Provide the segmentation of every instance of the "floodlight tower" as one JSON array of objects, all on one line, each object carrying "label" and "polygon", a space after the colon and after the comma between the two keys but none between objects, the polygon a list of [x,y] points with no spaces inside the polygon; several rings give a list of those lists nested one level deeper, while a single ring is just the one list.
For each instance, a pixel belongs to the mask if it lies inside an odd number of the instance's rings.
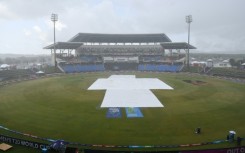
[{"label": "floodlight tower", "polygon": [[58,21],[58,15],[53,13],[51,16],[51,21],[53,21],[54,25],[54,57],[55,67],[57,67],[56,54],[56,50],[55,45],[56,41],[55,36],[55,22]]},{"label": "floodlight tower", "polygon": [[186,15],[186,23],[188,23],[188,44],[187,57],[187,67],[189,71],[189,50],[190,36],[190,24],[192,21],[192,15],[188,15],[187,17]]}]

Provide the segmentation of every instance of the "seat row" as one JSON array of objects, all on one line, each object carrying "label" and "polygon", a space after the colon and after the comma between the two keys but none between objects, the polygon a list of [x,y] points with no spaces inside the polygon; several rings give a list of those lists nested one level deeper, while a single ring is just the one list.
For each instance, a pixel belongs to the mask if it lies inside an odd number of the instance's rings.
[{"label": "seat row", "polygon": [[141,64],[138,66],[138,70],[141,71],[153,71],[168,72],[176,72],[180,71],[180,70],[182,66],[183,65],[162,65],[146,64]]},{"label": "seat row", "polygon": [[[104,65],[103,64],[93,65],[88,65],[72,64],[68,64],[70,65],[65,65],[61,66],[66,73],[83,72],[101,71],[104,71],[105,69]],[[141,64],[139,65],[138,66],[138,70],[141,71],[151,71],[168,72],[177,72],[181,70],[182,65],[163,65],[145,64]]]},{"label": "seat row", "polygon": [[103,65],[102,64],[98,65],[75,65],[69,64],[71,65],[67,65],[61,66],[66,73],[82,72],[86,72],[97,71],[104,71],[105,69]]}]

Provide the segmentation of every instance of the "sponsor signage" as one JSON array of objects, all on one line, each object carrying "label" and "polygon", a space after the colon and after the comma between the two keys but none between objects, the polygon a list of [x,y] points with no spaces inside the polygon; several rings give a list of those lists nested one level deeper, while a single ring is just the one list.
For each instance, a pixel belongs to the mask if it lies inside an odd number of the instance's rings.
[{"label": "sponsor signage", "polygon": [[237,147],[233,148],[228,148],[220,149],[206,150],[197,150],[193,151],[195,150],[191,151],[180,151],[180,153],[245,153],[245,147]]},{"label": "sponsor signage", "polygon": [[49,149],[51,147],[47,144],[37,142],[29,141],[21,139],[19,139],[7,136],[1,135],[0,136],[0,141],[3,142],[11,144],[19,145],[32,148],[37,149],[41,149],[45,148]]}]

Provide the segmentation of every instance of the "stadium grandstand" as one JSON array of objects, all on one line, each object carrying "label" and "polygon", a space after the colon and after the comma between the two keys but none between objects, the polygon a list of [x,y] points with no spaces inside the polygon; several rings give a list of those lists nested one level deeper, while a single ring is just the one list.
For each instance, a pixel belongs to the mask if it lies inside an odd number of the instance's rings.
[{"label": "stadium grandstand", "polygon": [[112,71],[124,71],[128,70],[139,71],[148,71],[171,72],[177,72],[181,70],[186,63],[187,59],[187,49],[195,49],[197,48],[184,42],[172,42],[167,35],[162,33],[156,34],[106,34],[84,33],[79,33],[76,35],[67,42],[58,42],[54,44],[44,47],[44,49],[50,49],[54,65],[57,63],[58,68],[62,71],[66,73],[84,72],[97,71],[103,71],[107,70]]}]

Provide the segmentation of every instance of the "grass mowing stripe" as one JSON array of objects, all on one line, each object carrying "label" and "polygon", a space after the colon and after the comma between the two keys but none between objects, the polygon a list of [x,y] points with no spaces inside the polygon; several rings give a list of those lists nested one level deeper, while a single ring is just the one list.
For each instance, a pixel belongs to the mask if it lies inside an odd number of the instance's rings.
[{"label": "grass mowing stripe", "polygon": [[[215,140],[216,139],[224,139],[229,130],[235,130],[241,136],[245,135],[244,109],[245,105],[244,98],[245,85],[243,85],[223,80],[210,78],[205,76],[191,76],[183,74],[161,73],[147,73],[131,72],[122,74],[136,74],[137,77],[158,78],[173,87],[174,91],[158,90],[152,90],[165,107],[163,108],[141,108],[145,118],[130,119],[126,118],[124,111],[122,119],[106,119],[106,109],[100,109],[99,107],[104,97],[105,91],[88,91],[87,89],[98,77],[107,78],[112,73],[104,72],[102,73],[91,73],[47,78],[19,83],[5,87],[0,88],[0,111],[2,114],[0,117],[0,123],[9,128],[26,132],[29,132],[42,137],[48,137],[56,139],[62,139],[84,143],[130,145],[128,144],[143,145],[166,144],[178,144],[195,143]],[[206,83],[202,85],[193,85],[182,80],[200,80]],[[194,129],[199,126],[202,126],[203,134],[199,136],[194,134]],[[229,144],[220,146],[229,146]]]}]

